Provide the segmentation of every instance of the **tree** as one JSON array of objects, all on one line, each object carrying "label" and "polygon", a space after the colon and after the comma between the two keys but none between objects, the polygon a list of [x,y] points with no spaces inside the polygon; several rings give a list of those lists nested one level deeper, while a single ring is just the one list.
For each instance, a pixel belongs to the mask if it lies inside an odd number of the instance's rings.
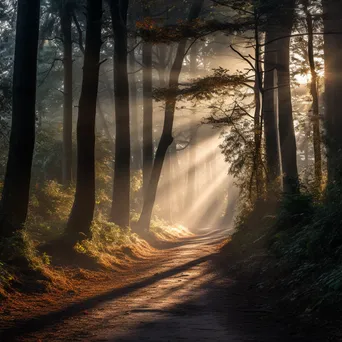
[{"label": "tree", "polygon": [[63,183],[65,186],[69,186],[72,180],[72,124],[73,102],[73,81],[72,38],[72,12],[73,10],[71,0],[62,0],[60,8],[61,27],[63,43],[63,54],[64,76],[64,83],[63,96],[64,100],[63,111],[63,153],[62,164],[63,162],[62,171]]},{"label": "tree", "polygon": [[323,0],[323,10],[324,30],[325,34],[324,39],[325,80],[325,117],[327,134],[328,164],[328,181],[331,185],[341,182],[342,170],[342,159],[340,155],[342,148],[342,136],[340,130],[342,126],[342,117],[340,113],[340,108],[342,108],[342,80],[341,76],[342,72],[342,42],[340,34],[333,34],[333,32],[341,32],[342,24],[342,3],[337,0]]},{"label": "tree", "polygon": [[[138,224],[141,229],[148,230],[150,223],[158,185],[162,168],[168,148],[173,142],[173,138],[172,133],[175,109],[176,105],[178,84],[184,57],[186,52],[187,40],[186,38],[179,42],[177,49],[176,56],[170,71],[169,81],[168,85],[169,91],[166,97],[165,112],[164,124],[162,133],[157,150],[151,174],[148,191],[145,195],[143,209]],[[188,22],[191,23],[200,15],[204,0],[194,0],[191,7],[188,17]]]},{"label": "tree", "polygon": [[[143,42],[142,58],[143,70],[143,183],[144,195],[145,197],[147,192],[153,164],[153,157],[154,153],[153,148],[153,116],[152,81],[152,42]],[[148,5],[145,1],[143,4],[143,12],[145,25],[150,25],[149,10]]]},{"label": "tree", "polygon": [[100,58],[102,18],[102,1],[96,0],[87,0],[87,23],[82,86],[79,107],[77,126],[77,175],[76,190],[74,202],[67,226],[66,235],[72,242],[80,238],[79,233],[82,233],[86,237],[90,237],[91,233],[90,229],[93,217],[95,202],[95,129],[99,74]]},{"label": "tree", "polygon": [[130,77],[129,82],[130,90],[130,103],[131,125],[132,151],[132,169],[136,171],[141,170],[142,166],[142,150],[140,140],[140,136],[141,136],[139,124],[140,124],[139,115],[138,104],[139,106],[138,97],[137,81],[136,72],[137,66],[135,49],[136,43],[136,39],[132,39],[131,49],[134,49],[129,54]]},{"label": "tree", "polygon": [[12,101],[12,121],[9,152],[1,205],[1,237],[7,237],[18,231],[22,230],[27,216],[29,196],[32,162],[35,138],[36,111],[35,113],[37,60],[39,29],[40,7],[40,0],[18,0],[14,63]]},{"label": "tree", "polygon": [[280,175],[280,167],[278,143],[278,130],[277,121],[276,98],[276,78],[277,48],[277,44],[274,40],[276,37],[275,29],[270,22],[266,27],[265,44],[264,71],[265,69],[264,78],[263,115],[264,121],[265,141],[266,157],[267,179],[267,190],[269,195],[273,193],[274,187],[278,188],[276,182]]},{"label": "tree", "polygon": [[293,120],[292,105],[290,82],[290,42],[294,18],[295,0],[288,0],[279,7],[277,15],[278,25],[278,36],[283,38],[279,40],[277,52],[278,95],[279,113],[279,133],[281,156],[283,179],[283,189],[285,193],[294,194],[299,191],[299,183],[297,165],[297,151]]},{"label": "tree", "polygon": [[127,64],[127,22],[128,0],[110,0],[110,8],[114,38],[114,85],[115,107],[115,121],[116,125],[115,146],[115,155],[114,178],[112,206],[110,215],[111,221],[121,227],[125,227],[129,226],[130,218],[130,163],[131,159],[130,126],[129,95],[129,88]]},{"label": "tree", "polygon": [[310,87],[310,91],[312,98],[312,119],[313,135],[314,157],[315,161],[314,162],[315,186],[316,190],[319,192],[321,188],[322,178],[322,164],[321,141],[319,103],[318,80],[318,76],[316,70],[315,58],[314,51],[314,36],[313,21],[311,13],[309,7],[309,0],[304,0],[303,2],[306,22],[308,31],[308,57],[310,69],[311,78]]}]

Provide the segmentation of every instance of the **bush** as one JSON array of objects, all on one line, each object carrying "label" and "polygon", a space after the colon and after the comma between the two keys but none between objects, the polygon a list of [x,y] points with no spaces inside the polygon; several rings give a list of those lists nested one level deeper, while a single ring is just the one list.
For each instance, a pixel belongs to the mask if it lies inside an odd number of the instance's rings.
[{"label": "bush", "polygon": [[[320,311],[324,308],[333,306],[337,308],[342,302],[342,204],[341,190],[337,187],[328,190],[320,199],[305,192],[294,196],[284,196],[282,200],[271,203],[264,201],[257,202],[253,208],[244,208],[236,220],[236,232],[233,236],[231,242],[226,245],[225,249],[230,250],[235,255],[240,255],[243,266],[239,269],[247,272],[252,264],[254,270],[258,263],[260,268],[259,281],[267,283],[269,287],[280,290],[283,295],[281,300],[290,301],[298,306],[299,311],[308,313],[314,310]],[[259,255],[260,250],[266,257],[261,260],[252,256]]]}]

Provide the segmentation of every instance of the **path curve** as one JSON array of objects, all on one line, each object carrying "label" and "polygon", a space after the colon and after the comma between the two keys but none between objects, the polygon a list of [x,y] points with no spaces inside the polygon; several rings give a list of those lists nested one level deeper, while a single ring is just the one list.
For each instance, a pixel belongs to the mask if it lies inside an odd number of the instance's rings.
[{"label": "path curve", "polygon": [[83,303],[84,307],[62,316],[51,317],[28,333],[19,334],[13,341],[52,341],[110,342],[171,341],[238,341],[242,342],[249,341],[264,342],[273,341],[295,341],[294,337],[289,335],[287,331],[276,323],[269,321],[269,316],[262,315],[262,310],[251,310],[249,299],[242,293],[231,292],[236,288],[235,282],[216,271],[212,262],[218,252],[218,245],[226,237],[227,233],[216,231],[186,240],[182,245],[163,251],[164,257],[141,278],[141,274],[134,279],[134,275],[127,286]]}]

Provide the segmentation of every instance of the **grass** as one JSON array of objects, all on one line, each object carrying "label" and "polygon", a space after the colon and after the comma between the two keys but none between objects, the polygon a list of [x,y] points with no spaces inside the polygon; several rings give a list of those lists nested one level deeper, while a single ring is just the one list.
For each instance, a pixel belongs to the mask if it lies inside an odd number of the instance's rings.
[{"label": "grass", "polygon": [[[0,296],[4,298],[9,291],[16,289],[25,290],[25,286],[40,291],[49,291],[55,289],[68,291],[72,289],[74,277],[79,277],[79,271],[74,271],[82,269],[83,274],[89,275],[87,270],[91,270],[93,275],[101,276],[104,272],[119,272],[130,267],[138,260],[145,259],[153,255],[156,251],[146,240],[140,237],[129,228],[123,229],[106,220],[110,207],[110,197],[102,190],[96,191],[96,208],[92,228],[92,239],[86,239],[77,243],[71,251],[67,251],[65,247],[54,244],[63,234],[64,228],[73,203],[74,188],[66,188],[54,181],[47,181],[40,185],[36,184],[32,190],[28,218],[24,232],[20,237],[18,247],[16,240],[3,242],[5,247],[12,246],[6,255],[0,256]],[[149,238],[161,242],[178,240],[191,235],[187,229],[181,226],[171,227],[161,220],[156,218],[152,223]],[[12,255],[21,255],[26,260],[29,273],[25,275],[20,267],[15,268],[8,266]],[[133,219],[138,216],[133,214]]]}]

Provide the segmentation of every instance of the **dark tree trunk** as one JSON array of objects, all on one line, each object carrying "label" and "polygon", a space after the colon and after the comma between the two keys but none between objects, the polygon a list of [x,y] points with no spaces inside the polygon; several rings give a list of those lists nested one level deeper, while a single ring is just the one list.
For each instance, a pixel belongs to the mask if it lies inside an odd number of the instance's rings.
[{"label": "dark tree trunk", "polygon": [[255,53],[255,75],[254,92],[255,104],[254,127],[254,135],[255,151],[253,172],[255,177],[256,193],[257,199],[261,198],[264,188],[263,166],[262,155],[262,132],[263,119],[262,115],[263,111],[263,103],[262,99],[263,93],[263,72],[261,62],[261,51],[259,39],[260,39],[257,17],[257,13],[255,10],[255,19],[256,23],[255,28],[255,40],[256,44]]},{"label": "dark tree trunk", "polygon": [[315,63],[314,54],[313,26],[312,16],[309,10],[309,5],[308,1],[304,1],[305,8],[306,20],[308,32],[308,52],[309,62],[311,77],[310,90],[313,102],[312,105],[312,118],[313,136],[314,156],[315,160],[314,163],[315,185],[316,191],[320,192],[322,180],[322,166],[321,143],[320,123],[319,112],[319,101],[318,84],[318,80]]},{"label": "dark tree trunk", "polygon": [[153,164],[153,110],[152,87],[152,44],[144,41],[143,46],[143,54],[142,58],[143,70],[143,182],[144,196],[146,196],[146,192],[148,188],[151,172]]},{"label": "dark tree trunk", "polygon": [[[176,106],[176,95],[178,87],[178,83],[186,50],[187,40],[185,39],[178,44],[178,46],[175,59],[170,72],[169,81],[169,90],[166,99],[165,113],[164,126],[157,150],[151,174],[148,190],[145,195],[143,209],[138,223],[141,229],[148,230],[149,228],[158,185],[162,168],[168,148],[173,142],[173,138],[172,134],[175,108]],[[204,0],[194,0],[188,18],[188,22],[191,22],[199,16],[203,5]]]},{"label": "dark tree trunk", "polygon": [[307,121],[305,123],[304,128],[304,132],[305,134],[303,146],[305,159],[304,166],[304,179],[306,183],[307,185],[309,181],[310,171],[309,166],[310,168],[309,161],[309,144],[311,133],[311,129],[310,124],[307,119]]},{"label": "dark tree trunk", "polygon": [[[166,159],[163,168],[163,177],[164,181],[163,187],[162,200],[165,220],[172,223],[172,195],[171,191],[172,171],[172,155],[170,149],[166,155]],[[166,78],[167,64],[166,45],[162,45],[159,50],[159,62],[157,67],[159,78],[159,87],[162,89],[166,87]],[[171,49],[169,53],[172,53]],[[152,71],[150,76],[152,77]],[[152,58],[150,62],[152,63]]]},{"label": "dark tree trunk", "polygon": [[279,134],[282,166],[283,178],[283,191],[288,194],[294,194],[299,192],[299,184],[297,164],[296,145],[296,141],[294,129],[292,107],[290,83],[290,34],[291,36],[294,17],[294,8],[295,4],[293,0],[288,0],[281,10],[282,11],[279,17],[279,22],[281,29],[281,36],[287,37],[278,41],[277,58],[278,85],[279,115]]},{"label": "dark tree trunk", "polygon": [[272,27],[269,26],[266,31],[265,46],[265,71],[264,84],[263,107],[263,113],[265,137],[266,158],[267,180],[267,191],[269,195],[278,188],[277,181],[280,175],[280,166],[278,144],[278,134],[277,115],[275,97],[275,86],[276,88],[275,78],[277,55],[276,50],[278,45],[275,43],[266,44],[276,38],[276,35],[272,31]]},{"label": "dark tree trunk", "polygon": [[127,52],[127,22],[128,0],[110,0],[110,6],[114,38],[114,85],[115,107],[115,121],[116,125],[115,146],[115,158],[114,175],[113,196],[111,212],[111,221],[121,227],[128,227],[130,222],[130,168],[131,154],[130,131],[129,91]]},{"label": "dark tree trunk", "polygon": [[63,95],[64,99],[63,114],[63,146],[62,169],[62,175],[63,185],[69,186],[72,180],[72,125],[73,103],[73,71],[72,48],[72,9],[70,1],[63,1],[61,8],[61,25],[63,41],[63,50],[64,80],[64,84]]},{"label": "dark tree trunk", "polygon": [[101,44],[102,8],[102,1],[96,0],[87,0],[87,23],[82,86],[79,107],[77,126],[77,177],[75,198],[73,206],[67,226],[66,233],[67,237],[73,241],[76,241],[82,237],[91,237],[91,233],[90,229],[93,217],[95,202],[95,138],[96,110],[98,90],[100,52]]},{"label": "dark tree trunk", "polygon": [[18,0],[16,32],[13,81],[12,110],[12,121],[8,159],[1,204],[1,224],[0,228],[2,237],[11,236],[14,232],[22,230],[27,216],[32,162],[35,139],[35,123],[36,117],[35,112],[36,90],[37,54],[38,48],[40,5],[40,0]]},{"label": "dark tree trunk", "polygon": [[[342,122],[342,116],[340,112],[342,107],[342,62],[342,42],[341,35],[337,34],[325,34],[324,38],[325,84],[325,110],[326,132],[328,152],[328,181],[330,185],[336,183],[341,183],[342,171],[342,160],[341,156],[342,144],[342,136],[341,132]],[[341,32],[342,28],[342,2],[338,0],[323,0],[324,20],[324,32]]]}]

